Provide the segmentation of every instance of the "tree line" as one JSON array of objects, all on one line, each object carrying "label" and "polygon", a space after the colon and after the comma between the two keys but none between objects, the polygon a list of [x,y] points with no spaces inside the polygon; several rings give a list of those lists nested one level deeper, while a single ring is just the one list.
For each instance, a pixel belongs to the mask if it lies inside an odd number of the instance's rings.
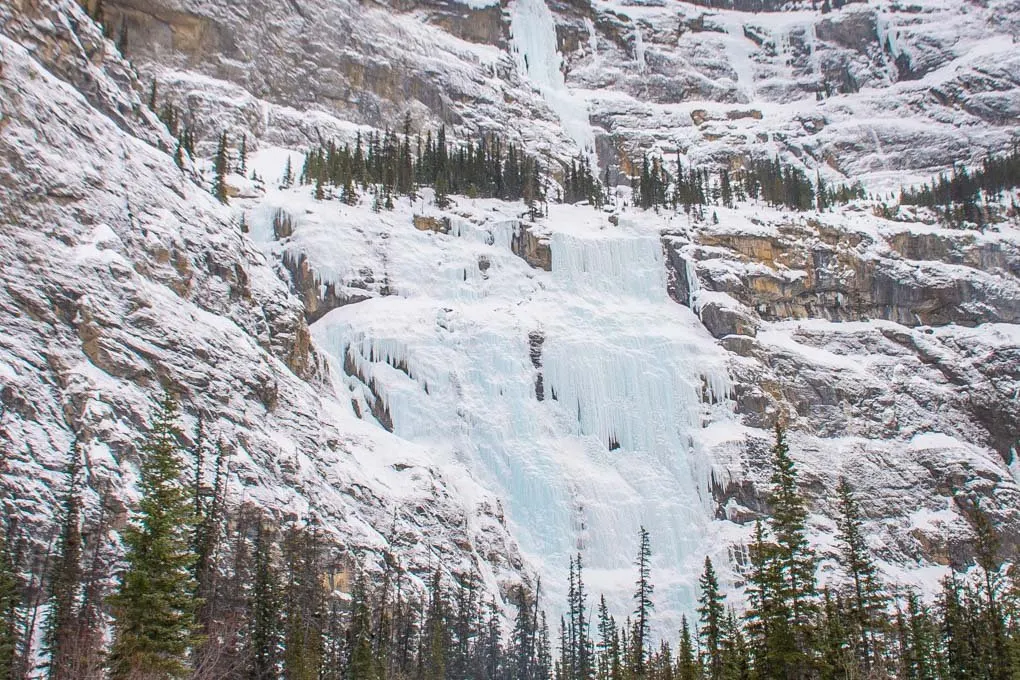
[{"label": "tree line", "polygon": [[736,203],[752,200],[762,200],[771,206],[800,211],[815,209],[823,211],[834,205],[865,197],[861,185],[829,185],[818,175],[813,183],[800,168],[784,164],[777,158],[751,158],[738,169],[685,167],[678,153],[675,166],[675,172],[671,173],[662,157],[644,155],[639,172],[633,175],[631,180],[635,205],[645,209],[660,209],[683,210],[689,214],[705,206],[716,205],[731,207]]},{"label": "tree line", "polygon": [[475,574],[411,573],[389,552],[378,565],[359,562],[313,520],[280,525],[252,506],[231,507],[225,502],[226,454],[205,432],[201,419],[191,447],[183,446],[176,400],[167,396],[155,416],[141,452],[140,496],[129,523],[118,532],[104,502],[96,513],[86,511],[82,446],[76,443],[67,467],[67,482],[53,537],[44,547],[30,541],[11,515],[0,537],[0,677],[101,680],[230,679],[243,680],[736,680],[885,678],[911,680],[1009,680],[1020,676],[1020,590],[1015,573],[1007,573],[994,528],[980,508],[973,508],[976,568],[946,576],[937,602],[925,602],[916,592],[893,591],[883,583],[867,544],[858,500],[846,479],[837,488],[841,580],[820,588],[816,574],[818,559],[807,541],[807,508],[783,431],[777,428],[772,454],[770,513],[755,524],[754,538],[734,568],[747,605],[741,612],[728,605],[713,563],[707,558],[700,578],[696,621],[684,618],[674,640],[653,640],[654,592],[650,535],[639,530],[633,610],[619,622],[601,597],[595,606],[588,601],[581,554],[569,560],[567,603],[553,634],[540,601],[540,584],[513,586],[500,603],[487,594]]},{"label": "tree line", "polygon": [[[991,217],[990,206],[998,201],[1003,192],[1020,186],[1020,145],[1016,145],[1008,154],[988,156],[977,169],[970,171],[964,166],[955,166],[950,174],[942,173],[930,182],[917,187],[901,188],[899,199],[900,205],[915,205],[936,209],[945,221],[957,224],[969,222],[981,225],[989,223]],[[1018,210],[1015,197],[1012,206],[1014,213]]]},{"label": "tree line", "polygon": [[[445,126],[441,126],[434,138],[431,131],[412,133],[410,118],[405,119],[402,134],[392,131],[357,133],[354,143],[329,141],[305,152],[300,172],[296,171],[288,154],[280,181],[282,189],[298,184],[314,187],[316,200],[334,196],[353,206],[366,191],[372,196],[374,210],[392,210],[395,196],[417,197],[418,188],[432,187],[437,207],[448,208],[450,195],[525,201],[533,219],[542,213],[538,205],[547,199],[547,188],[556,186],[544,165],[521,148],[495,134],[482,135],[474,144],[449,142]],[[761,200],[771,206],[800,211],[815,209],[822,211],[866,196],[861,184],[828,184],[817,173],[813,183],[802,169],[782,163],[778,158],[752,158],[736,169],[684,166],[678,153],[673,173],[661,156],[644,154],[640,168],[630,178],[633,205],[645,209],[670,209],[704,216],[704,208],[714,205],[729,207],[748,200]],[[562,167],[554,201],[571,204],[584,202],[598,209],[611,200],[609,168],[600,179],[587,157],[580,156]],[[183,168],[185,156],[195,158],[195,133],[172,103],[157,104],[158,90],[154,81],[148,104],[177,140],[173,158]],[[212,193],[225,203],[227,199],[226,177],[231,171],[246,175],[247,139],[242,135],[235,164],[225,131],[219,137],[213,161]]]},{"label": "tree line", "polygon": [[[523,200],[529,207],[544,199],[543,165],[512,142],[506,142],[498,135],[482,135],[475,143],[455,144],[448,142],[445,126],[440,127],[434,139],[430,131],[412,136],[410,119],[406,119],[402,135],[388,130],[382,133],[371,131],[363,138],[359,131],[353,146],[331,142],[306,152],[299,179],[301,184],[314,185],[316,198],[322,199],[328,188],[338,189],[342,202],[356,203],[359,190],[373,189],[379,208],[392,209],[394,195],[415,197],[417,188],[428,187],[434,188],[436,205],[447,207],[449,194],[462,194],[471,197],[494,198],[511,201]],[[288,170],[284,168],[285,187]]]}]

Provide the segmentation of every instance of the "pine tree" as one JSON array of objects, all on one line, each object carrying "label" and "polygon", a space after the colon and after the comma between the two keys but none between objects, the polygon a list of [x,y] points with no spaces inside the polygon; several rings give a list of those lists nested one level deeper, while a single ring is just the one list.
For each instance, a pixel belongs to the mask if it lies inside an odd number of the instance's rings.
[{"label": "pine tree", "polygon": [[907,610],[906,617],[897,605],[897,630],[900,641],[899,660],[900,677],[906,680],[934,680],[942,674],[937,672],[939,658],[937,640],[937,632],[930,613],[921,603],[917,593],[910,591],[907,596]]},{"label": "pine tree", "polygon": [[[315,187],[314,196],[316,200],[322,200],[325,198],[324,181],[322,174],[318,173],[315,179]],[[377,197],[378,200],[378,194]]]},{"label": "pine tree", "polygon": [[691,634],[686,616],[683,616],[681,622],[680,639],[676,657],[676,680],[698,680],[701,676],[697,661],[695,657]]},{"label": "pine tree", "polygon": [[274,561],[272,536],[263,521],[259,519],[254,548],[254,562],[252,586],[250,593],[247,642],[249,665],[247,673],[250,680],[274,680],[279,677],[280,664],[279,651],[282,642],[281,603],[278,583],[280,577]]},{"label": "pine tree", "polygon": [[811,629],[813,616],[816,610],[815,567],[814,555],[808,544],[805,525],[807,514],[803,497],[799,493],[796,468],[790,456],[783,428],[776,424],[776,441],[772,449],[773,465],[770,524],[775,541],[775,558],[781,581],[781,602],[790,626],[790,643],[782,653],[784,667],[791,678],[806,677],[811,665]]},{"label": "pine tree", "polygon": [[766,538],[764,526],[759,520],[755,526],[754,541],[749,547],[749,565],[747,594],[749,606],[746,613],[747,627],[751,640],[756,675],[761,678],[782,677],[784,661],[783,652],[789,645],[789,623],[787,613],[783,608],[783,590],[782,575],[776,555],[776,546]]},{"label": "pine tree", "polygon": [[987,647],[987,657],[988,677],[992,680],[1009,680],[1011,660],[1004,615],[1000,600],[1000,571],[1002,564],[1000,556],[1000,543],[988,515],[975,506],[972,521],[975,533],[975,552],[976,560],[982,571],[984,600],[983,604],[984,626],[988,636],[984,643]]},{"label": "pine tree", "polygon": [[711,560],[706,555],[704,570],[699,582],[700,590],[698,613],[701,621],[700,634],[704,644],[704,652],[707,656],[708,666],[707,677],[711,680],[720,680],[723,672],[722,643],[722,628],[724,623],[725,611],[723,603],[724,597],[720,592],[717,578]]},{"label": "pine tree", "polygon": [[248,154],[246,134],[242,134],[242,138],[238,155],[238,174],[245,175],[247,174],[247,158]]},{"label": "pine tree", "polygon": [[424,624],[422,639],[422,651],[420,655],[420,663],[424,670],[423,680],[444,680],[447,676],[447,664],[450,645],[449,615],[441,581],[440,572],[436,569],[431,580],[428,604]]},{"label": "pine tree", "polygon": [[869,673],[876,657],[876,638],[881,622],[881,613],[884,607],[885,599],[869,549],[865,540],[859,508],[852,489],[845,478],[841,478],[837,490],[840,514],[837,523],[842,558],[841,565],[851,580],[850,622],[852,632],[856,635],[859,654],[865,673]]},{"label": "pine tree", "polygon": [[638,578],[634,595],[635,604],[632,649],[633,647],[633,658],[632,662],[635,676],[642,679],[645,675],[649,649],[650,625],[650,616],[654,605],[651,598],[654,589],[650,577],[650,564],[651,554],[649,534],[643,526],[639,530],[640,541],[638,557],[636,563],[638,570]]},{"label": "pine tree", "polygon": [[[953,678],[970,679],[979,677],[979,662],[971,629],[972,623],[970,614],[967,610],[965,589],[958,583],[955,573],[944,579],[941,605],[942,615],[942,634],[946,657],[945,662],[948,676]],[[915,651],[915,656],[920,657],[919,651]]]},{"label": "pine tree", "polygon": [[820,630],[817,639],[819,662],[819,673],[821,680],[840,680],[848,675],[848,670],[857,667],[847,643],[852,636],[846,628],[844,618],[845,610],[842,602],[838,597],[834,597],[827,587],[823,593],[823,602],[821,610],[821,619],[818,625]]},{"label": "pine tree", "polygon": [[284,171],[281,181],[281,188],[290,188],[293,184],[294,180],[291,157],[288,153],[286,160]]},{"label": "pine tree", "polygon": [[211,489],[204,483],[203,467],[209,445],[205,436],[203,419],[199,418],[199,434],[195,445],[195,470],[192,489],[195,524],[192,539],[192,550],[195,557],[193,570],[196,588],[196,595],[201,604],[198,611],[198,620],[204,634],[208,635],[212,628],[218,606],[219,556],[224,532],[226,455],[223,446],[217,446],[214,467],[213,483]]},{"label": "pine tree", "polygon": [[325,593],[322,580],[320,535],[313,525],[309,527],[294,527],[284,535],[283,549],[286,577],[283,613],[285,624],[283,647],[283,661],[284,675],[287,680],[316,680],[321,667],[323,646],[322,623]]},{"label": "pine tree", "polygon": [[226,176],[229,171],[227,147],[227,135],[224,131],[220,137],[214,161],[214,170],[213,193],[221,202],[226,203],[228,199],[228,194],[226,180]]},{"label": "pine tree", "polygon": [[81,453],[80,441],[75,439],[68,468],[68,489],[64,500],[61,530],[49,584],[49,606],[45,629],[45,646],[50,658],[48,676],[50,680],[74,680],[80,677],[77,657],[79,653],[78,642],[82,631],[81,610],[82,590],[84,579],[82,564],[83,544],[81,529],[82,498],[80,493],[81,473]]},{"label": "pine tree", "polygon": [[112,599],[115,635],[111,653],[111,679],[119,680],[186,678],[189,671],[189,654],[197,640],[195,615],[198,604],[194,594],[195,587],[192,571],[194,559],[190,544],[194,520],[188,492],[181,483],[182,466],[178,443],[181,434],[177,422],[177,402],[168,394],[155,418],[149,435],[142,448],[139,513],[137,520],[124,530],[122,537],[127,548],[126,565],[118,593]]},{"label": "pine tree", "polygon": [[0,677],[5,678],[14,677],[18,659],[18,650],[21,642],[20,625],[21,586],[16,552],[12,547],[13,537],[12,524],[9,519],[4,526],[0,526]]},{"label": "pine tree", "polygon": [[724,619],[721,636],[723,647],[723,663],[722,676],[723,680],[750,680],[751,676],[750,658],[746,642],[737,620],[736,615],[731,609]]},{"label": "pine tree", "polygon": [[382,675],[380,666],[372,644],[373,632],[367,580],[363,572],[358,573],[351,594],[350,612],[351,620],[348,635],[350,648],[348,677],[352,680],[375,680]]}]

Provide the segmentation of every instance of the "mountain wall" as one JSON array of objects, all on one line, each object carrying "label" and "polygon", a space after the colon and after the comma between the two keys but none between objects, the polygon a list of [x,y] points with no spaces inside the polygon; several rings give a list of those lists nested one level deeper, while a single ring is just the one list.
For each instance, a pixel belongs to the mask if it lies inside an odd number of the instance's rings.
[{"label": "mountain wall", "polygon": [[[537,571],[557,602],[568,555],[585,550],[593,586],[626,612],[638,526],[652,527],[663,621],[690,610],[703,555],[738,564],[755,518],[765,512],[771,427],[785,424],[811,505],[812,536],[823,556],[833,557],[833,491],[840,475],[855,483],[887,579],[930,589],[945,566],[971,561],[970,518],[977,504],[992,515],[1008,545],[1020,534],[1017,449],[1020,438],[1020,251],[1015,213],[983,229],[942,227],[927,210],[876,210],[901,185],[1011,147],[1019,132],[1018,2],[857,2],[825,14],[804,3],[722,9],[686,2],[348,2],[344,0],[106,0],[107,37],[71,0],[16,0],[1,7],[0,185],[3,252],[0,376],[9,451],[4,479],[17,510],[40,521],[60,486],[60,470],[75,433],[88,443],[90,488],[120,498],[122,522],[133,492],[138,448],[152,404],[165,388],[181,395],[190,428],[200,415],[231,449],[231,494],[289,519],[318,517],[358,553],[397,552],[414,569],[478,570],[492,591]],[[563,161],[588,156],[614,187],[608,211],[556,204],[533,223],[521,203],[455,197],[449,209],[437,210],[428,189],[386,211],[313,198],[309,187],[281,187],[284,163],[314,145],[405,123],[420,131],[446,124],[453,140],[493,131],[522,144],[559,176]],[[861,182],[871,196],[835,210],[792,214],[752,201],[694,216],[629,208],[627,175],[646,151],[689,164],[736,167],[751,156],[775,157],[831,184]],[[223,130],[234,153],[243,134],[259,181],[233,174],[229,206],[210,197],[210,157]],[[198,157],[174,164],[175,141],[146,105],[154,82],[156,109],[172,103],[198,138]]]}]

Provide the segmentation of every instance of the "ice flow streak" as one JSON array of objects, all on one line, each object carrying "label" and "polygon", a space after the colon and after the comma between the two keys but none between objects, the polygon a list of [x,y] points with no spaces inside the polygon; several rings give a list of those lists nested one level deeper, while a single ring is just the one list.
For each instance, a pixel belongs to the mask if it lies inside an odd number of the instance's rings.
[{"label": "ice flow streak", "polygon": [[[554,205],[544,227],[551,247],[552,273],[533,270],[509,251],[509,221],[494,215],[484,226],[457,224],[450,236],[427,237],[412,229],[389,233],[391,285],[403,293],[337,309],[314,326],[319,343],[353,374],[348,387],[358,400],[371,388],[386,404],[395,434],[441,451],[499,497],[520,546],[539,569],[550,607],[561,606],[565,564],[572,553],[583,550],[592,588],[604,593],[618,615],[629,612],[637,529],[643,524],[654,538],[658,620],[666,627],[676,626],[681,611],[690,614],[712,508],[708,480],[710,464],[698,442],[702,424],[728,394],[727,374],[721,352],[690,310],[668,299],[659,223],[650,215],[612,227],[593,223],[604,219],[586,208]],[[485,277],[470,275],[458,280],[429,273],[435,261],[453,269],[462,257],[467,272],[483,255],[490,264]]]},{"label": "ice flow streak", "polygon": [[595,146],[594,134],[588,119],[588,106],[584,100],[570,92],[566,85],[562,67],[563,59],[558,51],[554,18],[544,0],[516,0],[511,11],[511,29],[519,72],[533,83],[554,113],[558,116],[565,131],[578,146],[581,152],[594,160]]}]

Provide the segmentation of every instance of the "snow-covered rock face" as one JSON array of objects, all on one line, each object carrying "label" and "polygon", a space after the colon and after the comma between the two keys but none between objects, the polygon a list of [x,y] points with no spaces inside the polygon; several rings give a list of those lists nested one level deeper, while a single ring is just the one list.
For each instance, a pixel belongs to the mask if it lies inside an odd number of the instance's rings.
[{"label": "snow-covered rock face", "polygon": [[[495,130],[553,161],[587,154],[616,175],[651,148],[694,163],[727,163],[749,153],[778,154],[829,181],[863,180],[870,191],[887,190],[1010,143],[1020,114],[1017,2],[858,2],[824,15],[793,1],[777,12],[712,9],[685,2],[612,3],[599,0],[370,4],[333,0],[105,0],[109,27],[128,27],[128,53],[142,73],[143,85],[71,0],[21,0],[0,6],[4,42],[0,134],[5,339],[0,348],[6,428],[17,443],[7,480],[23,485],[26,513],[47,505],[73,429],[89,439],[94,484],[130,491],[134,452],[152,399],[165,385],[181,392],[190,418],[201,412],[234,448],[235,493],[285,515],[313,510],[355,548],[392,548],[417,567],[477,568],[490,584],[535,571],[558,603],[568,554],[584,550],[592,589],[606,592],[617,613],[627,612],[638,525],[652,531],[660,619],[666,631],[691,604],[703,555],[725,564],[764,505],[771,426],[785,422],[812,506],[812,529],[823,555],[832,553],[832,491],[843,474],[858,487],[876,551],[895,582],[930,586],[944,564],[969,559],[967,515],[978,500],[1002,527],[1007,544],[1020,534],[1016,454],[1020,430],[1020,257],[1015,226],[979,233],[878,219],[868,205],[794,218],[755,204],[716,210],[718,225],[628,209],[611,217],[587,207],[551,206],[550,216],[528,224],[524,205],[458,198],[446,212],[404,198],[391,213],[313,200],[307,188],[276,189],[288,153],[299,168],[298,149],[377,126],[450,124],[455,138]],[[248,134],[252,165],[269,187],[250,186],[226,208],[216,203],[162,151],[174,144],[139,101],[155,77],[160,101],[176,103],[208,152],[222,130]]]},{"label": "snow-covered rock face", "polygon": [[[224,127],[250,130],[273,142],[295,145],[336,134],[331,117],[377,126],[398,127],[408,111],[418,123],[447,122],[462,136],[497,129],[561,159],[596,148],[603,167],[626,170],[646,151],[680,152],[686,162],[725,162],[748,153],[780,154],[829,179],[870,179],[874,187],[886,189],[1009,145],[1020,113],[1020,57],[1014,41],[1020,32],[1015,0],[974,3],[926,0],[903,4],[881,0],[853,3],[823,15],[805,3],[783,3],[783,12],[744,12],[670,0],[652,3],[521,0],[500,5],[484,1],[363,4],[341,0],[295,0],[291,2],[204,0],[115,0],[106,4],[111,26],[128,26],[130,56],[195,118],[203,137]],[[312,109],[327,115],[301,116],[294,109]]]},{"label": "snow-covered rock face", "polygon": [[58,507],[72,439],[77,434],[87,450],[90,487],[124,510],[134,495],[138,446],[164,388],[179,395],[186,433],[194,437],[197,416],[229,453],[230,503],[252,503],[284,521],[319,521],[356,555],[395,551],[404,565],[420,573],[441,566],[451,572],[477,571],[495,592],[501,583],[520,578],[522,563],[496,501],[468,478],[437,468],[435,455],[359,420],[332,397],[330,370],[312,343],[301,303],[288,289],[275,262],[268,260],[241,232],[235,216],[175,166],[172,156],[154,145],[171,141],[134,93],[141,89],[90,20],[71,1],[35,4],[1,9],[0,140],[0,390],[5,510],[40,526],[39,540],[50,534],[44,518]]},{"label": "snow-covered rock face", "polygon": [[[369,300],[338,306],[312,324],[316,344],[347,377],[336,386],[362,416],[409,440],[446,452],[447,463],[462,465],[500,498],[514,534],[553,597],[562,595],[562,564],[573,550],[584,550],[591,582],[619,611],[627,611],[636,526],[646,525],[655,540],[659,614],[667,630],[692,605],[698,566],[707,552],[724,564],[766,507],[768,452],[774,423],[785,423],[815,512],[811,520],[823,554],[832,554],[833,488],[844,475],[860,490],[876,549],[894,582],[931,587],[938,572],[919,568],[969,560],[967,516],[976,501],[995,515],[1009,538],[1017,534],[1020,493],[1009,467],[1020,431],[1015,228],[984,235],[881,220],[864,211],[796,218],[762,207],[717,210],[719,225],[691,224],[687,217],[626,210],[611,217],[584,206],[551,206],[549,217],[521,223],[524,205],[462,198],[446,213],[430,207],[428,193],[413,204],[402,198],[392,213],[313,200],[308,187],[270,192],[244,206],[255,239],[278,259],[302,258],[323,291],[357,290]],[[272,219],[279,205],[296,215],[290,236],[275,240]],[[519,246],[521,233],[550,252],[548,263]],[[936,305],[942,281],[955,282],[953,302]]]}]

